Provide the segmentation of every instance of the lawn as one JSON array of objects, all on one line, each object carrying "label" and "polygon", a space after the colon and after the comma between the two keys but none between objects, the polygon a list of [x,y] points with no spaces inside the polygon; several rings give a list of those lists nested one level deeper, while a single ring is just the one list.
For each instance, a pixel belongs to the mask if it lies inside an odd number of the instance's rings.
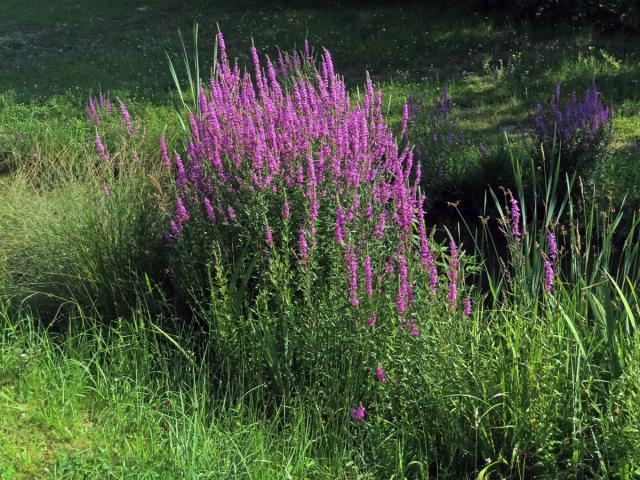
[{"label": "lawn", "polygon": [[[602,32],[592,26],[513,19],[500,10],[473,10],[464,2],[349,2],[157,0],[130,2],[5,0],[0,28],[0,478],[636,478],[640,473],[640,351],[635,334],[638,315],[640,172],[640,45],[632,32]],[[205,155],[206,102],[190,99],[182,44],[194,70],[196,54],[206,86],[219,56],[218,29],[223,33],[229,58],[254,76],[251,47],[276,62],[280,51],[302,50],[306,38],[320,73],[327,48],[352,100],[353,117],[343,116],[333,89],[329,114],[293,109],[310,123],[278,124],[309,148],[308,157],[323,156],[322,140],[305,144],[315,118],[331,118],[355,138],[377,119],[368,89],[368,77],[383,94],[379,113],[386,123],[370,137],[408,150],[398,160],[406,186],[395,185],[382,247],[355,218],[381,218],[374,186],[399,176],[389,165],[392,151],[360,150],[355,139],[346,158],[375,158],[382,163],[354,193],[349,178],[343,186],[322,180],[291,143],[251,130],[242,112],[273,108],[262,96],[224,114],[245,121],[219,126],[232,144],[226,154],[257,148],[233,135],[265,136],[264,149],[286,156],[285,146],[300,156],[298,179],[284,178],[283,192],[224,185],[244,174],[237,159],[228,178],[208,166],[194,171],[191,149]],[[528,139],[536,102],[547,103],[560,83],[564,100],[575,91],[580,99],[594,79],[603,102],[613,110],[614,125],[608,156],[585,182],[536,169]],[[432,112],[446,89],[453,104],[444,125],[434,130]],[[99,121],[88,105],[102,94],[112,102],[113,113],[97,105]],[[417,109],[404,129],[403,107],[409,97]],[[425,216],[420,209],[400,205],[425,193]],[[280,80],[287,93],[299,79],[290,73]],[[181,101],[169,64],[174,65],[186,102]],[[423,182],[410,186],[420,162]],[[326,151],[341,150],[338,133]],[[169,146],[164,169],[161,137]],[[405,231],[400,226],[402,215],[411,215]],[[454,141],[432,140],[451,132]],[[309,181],[312,189],[291,187]]]}]

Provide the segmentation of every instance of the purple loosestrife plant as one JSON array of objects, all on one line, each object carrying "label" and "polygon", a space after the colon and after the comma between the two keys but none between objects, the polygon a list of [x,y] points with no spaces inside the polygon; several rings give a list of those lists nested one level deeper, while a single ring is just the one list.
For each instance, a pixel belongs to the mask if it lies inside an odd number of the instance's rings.
[{"label": "purple loosestrife plant", "polygon": [[104,146],[101,138],[99,134],[96,134],[95,140],[96,148],[99,154],[102,161],[106,163],[110,162],[110,157],[106,154],[106,150]]},{"label": "purple loosestrife plant", "polygon": [[552,292],[555,274],[551,261],[545,257],[544,260],[544,289],[547,294],[549,294]]},{"label": "purple loosestrife plant", "polygon": [[449,305],[454,310],[457,306],[459,271],[460,265],[457,246],[454,240],[450,237],[449,248],[449,266],[447,274],[449,281],[449,290],[447,298]]},{"label": "purple loosestrife plant", "polygon": [[[329,51],[319,53],[317,63],[308,55],[280,55],[277,65],[251,48],[252,74],[229,63],[223,37],[219,35],[219,61],[213,77],[200,91],[198,114],[188,115],[186,148],[176,156],[173,183],[169,189],[175,191],[176,203],[168,234],[172,236],[176,290],[203,293],[192,303],[197,304],[230,288],[234,292],[232,318],[247,319],[263,314],[266,322],[278,320],[278,325],[260,330],[274,336],[248,340],[251,344],[278,345],[277,353],[238,358],[240,347],[229,354],[229,362],[257,362],[246,368],[278,381],[318,362],[302,364],[289,358],[303,344],[306,351],[324,351],[334,344],[339,351],[363,351],[373,345],[366,339],[380,330],[409,326],[411,335],[418,336],[421,325],[414,305],[435,293],[437,278],[434,255],[427,243],[420,187],[420,164],[414,160],[412,147],[394,136],[382,113],[382,93],[368,80],[362,100],[353,101],[341,77],[336,74]],[[254,336],[256,332],[238,320],[224,334],[241,342],[241,333]],[[223,272],[235,272],[231,286],[217,288],[208,282],[224,277]],[[292,332],[285,349],[282,332]],[[415,230],[420,230],[420,239],[413,238]],[[228,299],[215,304],[229,305]],[[347,358],[341,368],[349,368]],[[396,299],[395,307],[387,299]]]},{"label": "purple loosestrife plant", "polygon": [[472,312],[472,301],[470,297],[467,297],[464,302],[463,314],[466,316],[470,316]]},{"label": "purple loosestrife plant", "polygon": [[547,236],[547,240],[549,251],[549,256],[552,260],[556,260],[558,255],[558,248],[557,241],[555,236],[552,232],[548,232]]},{"label": "purple loosestrife plant", "polygon": [[521,241],[522,234],[520,229],[521,223],[521,214],[518,200],[515,198],[511,192],[509,192],[510,206],[510,214],[511,232],[514,239],[517,245],[519,245]]},{"label": "purple loosestrife plant", "polygon": [[119,99],[118,100],[119,107],[121,115],[121,116],[129,133],[132,134],[134,133],[134,130],[129,112],[125,104]]},{"label": "purple loosestrife plant", "polygon": [[564,178],[565,172],[571,175],[575,172],[589,179],[597,168],[601,167],[608,155],[613,129],[613,112],[604,104],[594,78],[591,86],[579,101],[574,91],[564,103],[561,98],[561,89],[559,83],[547,105],[538,102],[531,117],[531,148],[533,155],[547,163],[547,167],[551,173],[560,152],[560,177]]}]

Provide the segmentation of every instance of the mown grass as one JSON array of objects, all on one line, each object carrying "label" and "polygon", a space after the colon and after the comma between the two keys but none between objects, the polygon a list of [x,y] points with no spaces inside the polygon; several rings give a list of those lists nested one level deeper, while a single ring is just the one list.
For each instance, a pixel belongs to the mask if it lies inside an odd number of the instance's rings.
[{"label": "mown grass", "polygon": [[[633,478],[640,474],[640,374],[637,342],[632,334],[637,316],[637,238],[627,230],[607,236],[623,199],[634,208],[640,200],[637,160],[640,155],[640,49],[630,38],[598,34],[587,28],[513,26],[498,16],[486,17],[461,8],[413,2],[311,7],[303,3],[213,2],[86,2],[82,4],[8,0],[0,21],[0,300],[0,478],[364,478],[481,477],[489,472],[514,478]],[[387,374],[399,380],[379,400],[403,391],[406,402],[400,411],[371,411],[372,421],[365,425],[348,423],[348,405],[329,414],[319,392],[296,392],[289,398],[272,398],[264,385],[233,384],[243,372],[218,372],[204,347],[219,341],[186,329],[187,316],[160,287],[169,275],[161,239],[166,223],[156,179],[161,178],[157,140],[162,133],[176,140],[181,134],[172,106],[171,81],[164,51],[178,58],[177,28],[189,32],[194,20],[200,22],[203,71],[209,69],[216,21],[241,62],[247,65],[250,40],[272,53],[300,44],[306,35],[313,45],[327,47],[355,90],[368,70],[383,86],[392,118],[398,123],[406,94],[423,92],[433,104],[444,85],[449,85],[462,133],[505,152],[505,130],[519,159],[518,136],[535,101],[548,98],[556,82],[581,92],[595,75],[606,102],[614,106],[616,117],[614,156],[601,176],[595,201],[575,204],[576,216],[557,220],[567,228],[565,272],[554,298],[540,301],[540,245],[532,241],[515,270],[490,269],[481,262],[506,253],[467,218],[475,245],[465,244],[470,277],[480,285],[485,302],[466,323],[442,310],[428,320],[430,327],[407,355],[408,362]],[[100,191],[106,177],[96,174],[95,131],[83,116],[86,96],[102,90],[127,100],[134,118],[144,119],[149,135],[135,147],[145,168],[127,178],[108,178],[113,194],[108,203]],[[115,142],[109,150],[126,163],[132,151]],[[594,228],[593,238],[583,244],[586,225]],[[634,226],[627,209],[620,224]],[[450,223],[457,206],[444,215]],[[543,224],[556,226],[550,216]]]}]

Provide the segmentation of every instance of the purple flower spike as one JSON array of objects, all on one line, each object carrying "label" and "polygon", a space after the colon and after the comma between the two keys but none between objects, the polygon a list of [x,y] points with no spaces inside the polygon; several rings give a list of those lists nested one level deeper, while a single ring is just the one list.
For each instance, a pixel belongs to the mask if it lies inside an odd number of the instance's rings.
[{"label": "purple flower spike", "polygon": [[472,302],[470,297],[467,297],[464,302],[463,314],[466,316],[470,316],[472,312]]},{"label": "purple flower spike", "polygon": [[555,235],[551,232],[550,231],[547,235],[547,239],[549,248],[549,255],[552,260],[556,260],[558,253],[558,248],[556,239]]},{"label": "purple flower spike", "polygon": [[304,229],[300,229],[299,232],[299,247],[300,257],[305,264],[308,259],[308,245],[305,232]]},{"label": "purple flower spike", "polygon": [[357,262],[355,253],[351,249],[349,246],[346,255],[346,261],[348,269],[349,277],[348,281],[349,287],[349,296],[352,307],[359,307],[359,301],[357,293],[358,288],[357,277]]},{"label": "purple flower spike", "polygon": [[160,139],[160,144],[162,163],[165,168],[168,169],[170,168],[170,160],[168,154],[168,148],[164,137],[163,135]]},{"label": "purple flower spike", "polygon": [[134,132],[130,115],[126,106],[123,102],[118,99],[120,112],[123,120],[126,126],[128,131],[130,134]]},{"label": "purple flower spike", "polygon": [[109,157],[106,153],[106,151],[101,139],[100,135],[96,134],[95,142],[97,150],[103,162],[110,162],[110,158]]},{"label": "purple flower spike", "polygon": [[544,275],[545,273],[544,282],[544,289],[547,294],[551,293],[553,287],[554,279],[555,275],[552,263],[548,259],[544,258]]},{"label": "purple flower spike", "polygon": [[383,383],[386,383],[387,379],[386,380],[386,376],[381,366],[378,364],[376,367],[376,376],[379,381]]},{"label": "purple flower spike", "polygon": [[216,215],[213,207],[210,201],[207,197],[204,197],[203,203],[205,211],[205,215],[206,214],[208,219],[213,222],[216,218]]},{"label": "purple flower spike", "polygon": [[401,137],[406,137],[408,131],[409,109],[408,105],[406,102],[403,106],[402,117]]},{"label": "purple flower spike", "polygon": [[457,244],[451,238],[450,240],[449,250],[450,256],[449,269],[447,273],[449,280],[449,292],[447,297],[450,307],[455,309],[457,305],[457,297],[459,273],[459,261]]},{"label": "purple flower spike", "polygon": [[520,222],[520,210],[518,202],[516,198],[510,193],[511,212],[511,220],[512,234],[518,245],[521,239]]},{"label": "purple flower spike", "polygon": [[286,199],[283,205],[283,209],[282,213],[283,219],[288,220],[290,217],[290,208],[289,204],[287,200]]},{"label": "purple flower spike", "polygon": [[181,235],[183,231],[182,223],[172,220],[170,223],[171,228],[171,232],[174,237],[177,237]]},{"label": "purple flower spike", "polygon": [[185,222],[189,219],[189,215],[187,210],[181,197],[177,197],[176,208],[176,218],[180,224]]},{"label": "purple flower spike", "polygon": [[265,232],[265,241],[267,245],[271,248],[273,248],[274,244],[273,239],[273,234],[271,228],[267,225]]}]

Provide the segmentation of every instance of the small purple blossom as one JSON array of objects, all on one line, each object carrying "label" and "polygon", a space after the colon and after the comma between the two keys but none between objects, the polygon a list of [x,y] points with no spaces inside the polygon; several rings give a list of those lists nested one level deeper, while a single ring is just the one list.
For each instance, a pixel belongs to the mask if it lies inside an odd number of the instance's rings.
[{"label": "small purple blossom", "polygon": [[359,422],[364,420],[365,416],[366,410],[364,406],[360,405],[361,406],[355,407],[350,409],[350,416],[352,420],[357,421]]},{"label": "small purple blossom", "polygon": [[463,314],[466,316],[470,316],[472,312],[472,301],[470,297],[467,297],[464,301]]},{"label": "small purple blossom", "polygon": [[406,103],[403,106],[402,115],[401,136],[406,137],[408,131],[409,109],[408,103],[404,102]]},{"label": "small purple blossom", "polygon": [[122,101],[118,99],[119,107],[121,115],[122,118],[130,134],[134,132],[130,115],[126,106]]},{"label": "small purple blossom", "polygon": [[270,226],[267,226],[265,230],[265,241],[267,245],[271,248],[272,248],[274,244],[273,241],[273,234],[271,229]]},{"label": "small purple blossom", "polygon": [[171,220],[170,224],[172,236],[177,237],[181,235],[183,231],[183,227],[181,223],[173,220]]},{"label": "small purple blossom", "polygon": [[210,201],[207,197],[204,197],[203,202],[205,213],[208,219],[213,222],[216,218],[216,215],[213,207]]},{"label": "small purple blossom", "polygon": [[343,245],[345,238],[345,234],[344,230],[345,218],[343,208],[340,204],[336,210],[335,233],[335,239],[337,243]]},{"label": "small purple blossom", "polygon": [[161,136],[160,140],[160,144],[162,163],[165,168],[168,169],[170,168],[170,160],[168,154],[168,149],[164,136]]},{"label": "small purple blossom", "polygon": [[357,293],[358,288],[357,277],[357,262],[356,255],[349,246],[345,258],[347,264],[349,276],[348,281],[350,302],[353,307],[359,307],[359,301]]},{"label": "small purple blossom", "polygon": [[105,197],[109,197],[113,194],[112,193],[110,189],[106,183],[103,188],[103,194]]},{"label": "small purple blossom", "polygon": [[555,235],[551,232],[550,231],[547,235],[547,240],[549,248],[549,257],[553,260],[557,259],[558,251],[558,247]]},{"label": "small purple blossom", "polygon": [[365,289],[366,293],[370,298],[373,294],[373,273],[371,256],[367,255],[364,262],[365,278]]},{"label": "small purple blossom", "polygon": [[298,247],[300,255],[302,261],[306,263],[306,262],[308,258],[308,245],[306,237],[306,233],[304,229],[300,229],[299,232],[299,242]]},{"label": "small purple blossom", "polygon": [[387,379],[386,380],[386,376],[381,366],[381,365],[378,364],[376,367],[376,376],[378,380],[382,383],[386,383]]},{"label": "small purple blossom", "polygon": [[518,245],[521,239],[520,222],[520,211],[519,204],[516,198],[509,191],[510,199],[511,209],[510,209],[512,234]]},{"label": "small purple blossom", "polygon": [[544,289],[547,294],[550,294],[553,288],[554,279],[555,275],[552,263],[548,259],[544,258]]},{"label": "small purple blossom", "polygon": [[457,297],[459,273],[459,261],[457,244],[450,238],[449,251],[450,254],[449,269],[447,273],[449,280],[449,291],[447,299],[451,308],[456,308],[457,302]]},{"label": "small purple blossom", "polygon": [[189,220],[189,215],[187,210],[181,197],[178,197],[176,203],[176,211],[175,209],[176,218],[181,224]]},{"label": "small purple blossom", "polygon": [[110,158],[106,153],[106,151],[101,138],[99,134],[96,134],[95,142],[97,150],[100,155],[100,158],[105,162],[110,162]]}]

